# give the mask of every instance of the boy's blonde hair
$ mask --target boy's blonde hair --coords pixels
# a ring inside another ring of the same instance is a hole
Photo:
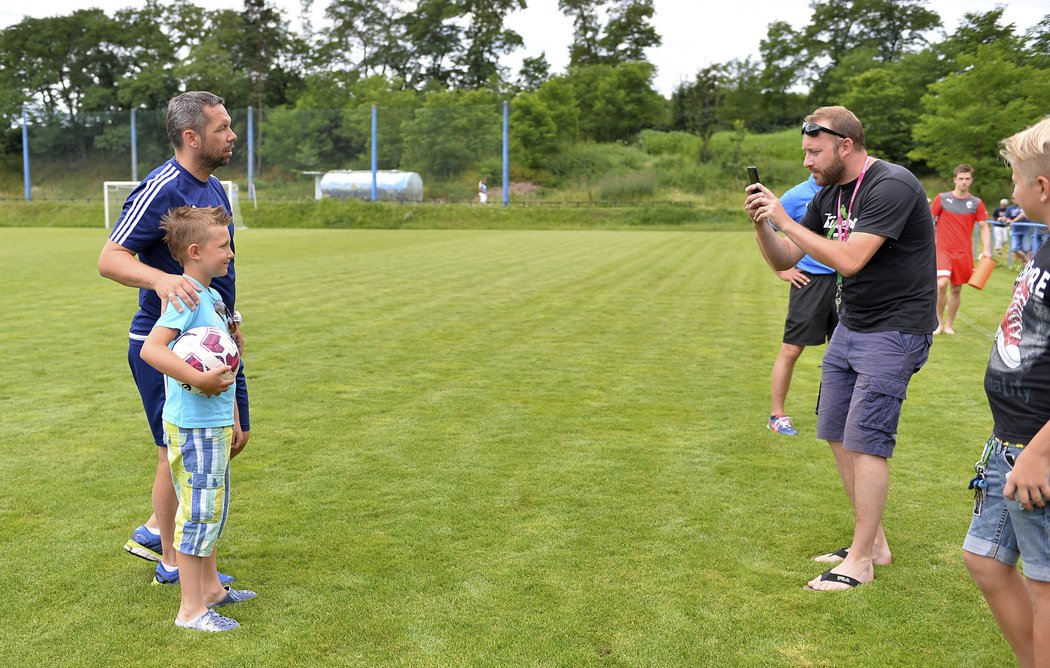
[[[1038,176],[1045,176],[1050,177],[1050,116],[1034,125],[1002,141],[1002,147],[1000,154],[1007,164],[1013,168],[1026,184],[1033,184]]]
[[[180,264],[185,265],[189,246],[195,244],[204,244],[208,239],[211,229],[217,227],[227,227],[230,223],[230,217],[222,207],[209,207],[199,208],[187,206],[169,210],[160,220],[160,229],[165,232],[164,240],[173,256]]]

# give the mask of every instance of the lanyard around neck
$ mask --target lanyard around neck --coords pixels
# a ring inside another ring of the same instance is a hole
[[[844,222],[842,214],[841,189],[839,190],[836,210],[837,222],[836,226],[839,240],[846,241],[849,235],[849,226],[852,215],[854,202],[868,168],[873,161],[871,157],[867,156],[864,163],[850,198]]]

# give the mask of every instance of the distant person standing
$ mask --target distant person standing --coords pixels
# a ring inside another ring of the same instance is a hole
[[[788,309],[785,321],[783,340],[772,370],[771,389],[771,410],[767,425],[768,429],[781,435],[794,436],[799,434],[785,410],[786,399],[796,363],[806,346],[823,345],[828,341],[837,323],[836,290],[836,274],[834,270],[806,255],[791,269],[775,272],[781,279],[791,284]],[[781,203],[790,217],[798,223],[805,216],[809,203],[821,189],[812,175],[808,179],[787,191],[781,198]]]
[[[488,200],[487,185],[487,177],[482,177],[478,184],[478,193],[479,203],[483,205],[487,204]]]
[[[1016,204],[1012,204],[1006,210],[1004,215],[1011,226],[1011,236],[1010,251],[1014,259],[1022,264],[1026,264],[1030,258],[1033,248],[1034,235],[1033,230],[1021,207]],[[1018,225],[1015,223],[1023,223]]]
[[[938,291],[937,308],[938,326],[933,333],[955,335],[953,326],[961,301],[961,289],[973,273],[974,263],[972,248],[972,234],[975,223],[979,226],[982,249],[981,257],[991,257],[990,230],[986,221],[987,211],[982,201],[969,193],[973,178],[973,168],[967,164],[959,164],[953,172],[954,191],[936,194],[931,204],[931,212],[936,225],[937,280]],[[944,312],[947,304],[947,318]]]
[[[992,227],[994,250],[995,254],[1000,254],[1004,244],[1008,247],[1009,241],[1009,220],[1004,216],[1009,204],[1008,200],[1004,198],[999,201],[999,206],[992,211],[991,218],[994,222]]]

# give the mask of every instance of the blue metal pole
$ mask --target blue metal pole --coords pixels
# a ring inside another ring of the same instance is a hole
[[[509,126],[508,119],[508,102],[504,100],[503,107],[502,138],[503,139],[502,150],[503,205],[505,209],[508,205],[509,201],[509,135],[508,130]]]
[[[130,114],[131,142],[131,167],[132,181],[138,181],[137,170],[137,138],[136,115],[136,109],[132,108]]]
[[[373,104],[371,110],[371,197],[372,201],[377,201],[377,106]]]
[[[24,185],[25,201],[31,201],[30,171],[29,160],[29,147],[27,127],[27,119],[24,107],[22,108],[22,130],[23,152],[24,176]]]
[[[247,110],[247,126],[248,158],[247,172],[248,194],[251,199],[255,202],[254,167],[254,138],[253,115],[253,110],[250,105]]]

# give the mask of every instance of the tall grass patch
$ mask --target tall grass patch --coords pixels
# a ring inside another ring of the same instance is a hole
[[[609,175],[601,179],[596,187],[598,193],[601,199],[615,201],[636,200],[651,197],[656,194],[659,181],[658,176],[650,171],[641,171],[620,175]]]

